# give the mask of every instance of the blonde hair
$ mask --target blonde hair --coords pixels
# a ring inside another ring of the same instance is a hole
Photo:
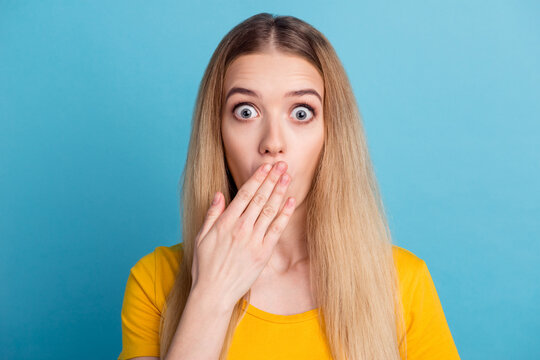
[[[306,201],[307,213],[306,230],[311,282],[319,312],[319,318],[334,359],[400,360],[400,355],[406,357],[406,346],[403,313],[389,227],[369,155],[360,113],[346,73],[334,49],[324,35],[306,22],[291,16],[274,16],[268,13],[261,13],[250,17],[233,28],[219,43],[208,64],[198,91],[181,191],[183,248],[180,267],[173,286],[167,297],[160,324],[160,353],[163,360],[175,333],[192,285],[191,271],[195,236],[201,228],[214,193],[219,190],[225,195],[226,207],[235,196],[237,189],[227,169],[220,129],[221,120],[223,81],[227,67],[236,58],[244,54],[263,52],[270,48],[306,59],[319,71],[324,81],[324,112],[325,142]],[[242,300],[249,301],[250,291],[235,304],[219,360],[226,359],[235,329],[246,312],[242,308]]]

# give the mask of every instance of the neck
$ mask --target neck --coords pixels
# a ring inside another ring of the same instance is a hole
[[[308,257],[307,244],[305,232],[306,226],[306,218],[307,210],[305,200],[300,205],[296,207],[278,241],[274,248],[273,252],[267,265],[271,269],[278,275],[283,274],[308,261]]]

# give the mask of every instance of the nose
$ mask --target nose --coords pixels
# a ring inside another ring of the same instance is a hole
[[[265,123],[266,123],[262,133],[260,144],[260,151],[261,155],[266,156],[270,155],[274,157],[286,151],[286,144],[282,126],[281,121],[276,115],[272,118],[267,118]],[[277,160],[271,162],[274,164]]]

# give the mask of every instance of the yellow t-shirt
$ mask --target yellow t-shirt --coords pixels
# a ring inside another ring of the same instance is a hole
[[[131,269],[126,286],[121,314],[123,350],[117,359],[128,359],[140,356],[152,356],[159,357],[159,331],[160,315],[167,295],[174,283],[174,277],[178,269],[182,242],[172,246],[159,246],[152,252],[141,258]],[[332,359],[327,342],[319,322],[316,309],[293,315],[280,315],[269,313],[248,304],[247,312],[235,331],[228,355],[228,360],[279,359],[309,360],[318,359]],[[432,279],[425,262],[406,249],[393,245],[394,260],[398,271],[406,322],[408,360],[451,360],[460,359],[450,331]]]

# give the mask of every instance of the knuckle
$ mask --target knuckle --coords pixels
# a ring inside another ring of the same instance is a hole
[[[245,218],[240,218],[235,225],[232,231],[232,234],[235,239],[244,235],[248,229],[247,223]]]
[[[229,232],[231,228],[228,222],[223,220],[223,219],[218,218],[220,219],[217,219],[213,226],[213,228],[218,238],[223,238],[223,236]]]
[[[278,234],[282,232],[283,227],[278,223],[275,224],[271,226],[270,232],[274,234]]]
[[[241,188],[240,190],[239,188],[237,195],[235,196],[238,196],[240,200],[247,202],[251,199],[251,195],[247,189]]]
[[[221,231],[224,227],[224,219],[220,217],[214,223],[214,227],[217,229],[215,230]]]
[[[212,217],[216,215],[217,215],[219,210],[218,209],[214,207],[210,207],[207,211],[207,217]]]
[[[234,240],[239,238],[240,235],[241,237],[240,231],[241,230],[236,227],[234,227],[231,231],[231,237],[233,241],[234,241]]]
[[[274,207],[270,205],[265,205],[267,206],[264,206],[261,212],[262,215],[267,217],[271,218],[275,215],[276,211]]]
[[[264,263],[265,259],[265,257],[261,251],[258,251],[253,254],[252,258],[255,263],[261,265]]]
[[[282,174],[278,172],[279,173],[271,173],[271,179],[274,184],[278,182],[282,175]]]
[[[256,205],[263,206],[266,202],[266,197],[263,195],[259,193],[258,193],[253,197],[253,201]]]
[[[261,172],[257,172],[256,176],[256,180],[260,182],[261,183],[265,180],[267,175]]]

